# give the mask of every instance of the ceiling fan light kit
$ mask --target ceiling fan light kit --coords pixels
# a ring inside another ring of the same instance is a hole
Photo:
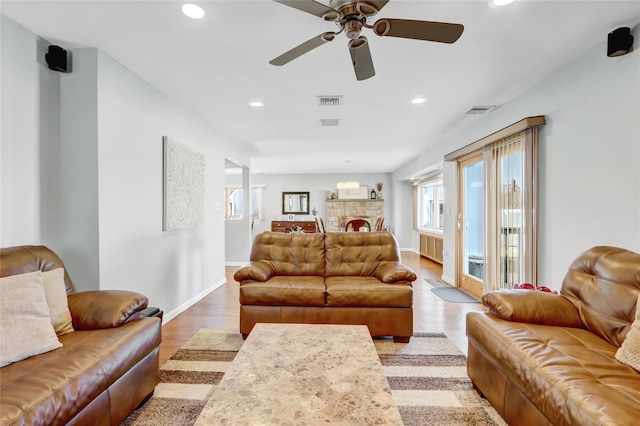
[[[281,66],[318,47],[333,40],[335,36],[343,32],[349,40],[348,46],[357,80],[364,80],[374,76],[375,72],[367,38],[361,35],[363,28],[371,29],[376,35],[383,37],[387,36],[451,44],[458,40],[464,29],[464,25],[438,22],[383,18],[371,25],[366,21],[374,16],[387,4],[389,0],[369,0],[365,1],[343,0],[331,0],[328,6],[313,0],[272,0],[274,1],[316,16],[328,22],[335,22],[341,29],[337,32],[326,32],[299,45],[270,61],[272,65]]]

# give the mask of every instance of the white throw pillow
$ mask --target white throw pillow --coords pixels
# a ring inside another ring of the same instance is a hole
[[[27,273],[0,278],[0,367],[40,354],[56,349],[63,346],[58,340],[50,320],[49,309],[46,299],[41,271],[31,272]]]
[[[64,281],[64,268],[57,268],[52,270],[43,272],[42,274],[46,299],[48,305],[50,310],[50,319],[55,331],[58,336],[69,333],[74,331],[72,324],[72,318],[68,306],[66,288]]]
[[[636,306],[636,312],[635,319],[631,326],[631,329],[627,335],[623,343],[616,353],[616,359],[625,364],[630,366],[639,372],[640,372],[640,294]]]

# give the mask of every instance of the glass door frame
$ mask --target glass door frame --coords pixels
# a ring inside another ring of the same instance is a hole
[[[457,287],[464,292],[469,294],[475,298],[480,299],[484,292],[484,282],[476,277],[465,272],[465,236],[464,229],[465,223],[464,210],[465,206],[464,173],[465,168],[479,163],[483,165],[483,192],[482,196],[483,202],[482,211],[484,219],[485,211],[484,186],[486,183],[485,175],[483,150],[480,149],[457,159],[457,194],[458,198],[457,202],[456,223],[456,256],[455,279]],[[484,253],[485,247],[485,220],[483,219],[481,226],[483,237],[482,245]],[[486,252],[483,256],[482,268],[484,268],[486,261]],[[487,275],[483,273],[483,278]]]

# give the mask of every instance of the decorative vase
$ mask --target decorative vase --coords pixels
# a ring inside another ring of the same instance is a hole
[[[377,197],[378,199],[382,199],[382,192],[380,191],[378,191]]]

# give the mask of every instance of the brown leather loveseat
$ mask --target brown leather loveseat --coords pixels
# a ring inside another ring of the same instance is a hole
[[[502,290],[484,294],[483,303],[490,311],[486,313],[476,312],[467,314],[468,358],[468,373],[474,384],[510,425],[619,425],[640,425],[640,372],[616,360],[616,353],[630,332],[636,313],[640,282],[640,254],[613,247],[595,247],[580,255],[571,265],[566,275],[559,295],[537,291],[517,290]]]
[[[55,253],[43,246],[20,246],[0,250],[0,276],[3,280],[3,295],[10,286],[5,282],[24,276],[40,276],[53,271],[59,274],[59,292],[64,304],[65,290],[73,329],[56,336],[57,330],[51,330],[53,340],[58,339],[61,347],[8,364],[0,369],[0,425],[118,425],[146,398],[151,395],[159,380],[159,346],[161,339],[161,325],[158,318],[139,318],[139,312],[147,307],[148,299],[137,293],[119,290],[75,292],[63,263]],[[10,310],[5,307],[13,301],[4,299],[2,316]],[[13,294],[20,292],[20,285],[12,284]],[[12,307],[12,312],[25,310],[16,302],[17,309]],[[45,303],[46,316],[44,320],[49,321],[49,309]],[[2,351],[8,352],[7,342],[2,342]],[[44,297],[41,283],[39,291],[43,293],[32,299]]]
[[[256,236],[251,251],[250,263],[237,271],[233,277],[240,283],[240,332],[246,336],[256,323],[290,323],[367,325],[372,336],[393,336],[395,341],[408,341],[413,334],[412,285],[417,276],[411,269],[400,263],[400,253],[396,239],[389,232],[350,232],[307,234],[265,232]]]

